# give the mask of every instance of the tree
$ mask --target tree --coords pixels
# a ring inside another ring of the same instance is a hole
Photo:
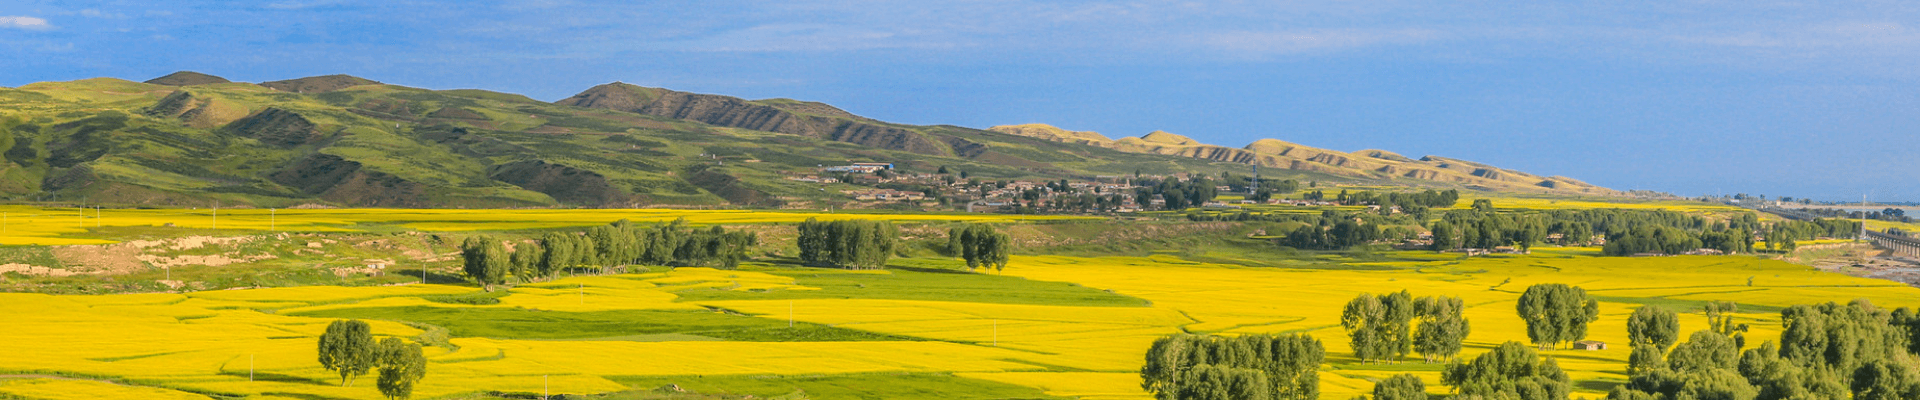
[[[992,226],[984,224],[966,224],[949,230],[949,245],[951,250],[966,261],[969,270],[981,267],[997,270],[1003,270],[1010,256],[1008,246],[1012,243],[1009,235],[995,230]]]
[[[1458,243],[1456,239],[1457,232],[1451,224],[1445,221],[1435,221],[1430,228],[1432,239],[1432,249],[1436,251],[1441,251],[1450,250],[1458,247]]]
[[[339,372],[342,380],[342,386],[350,385],[353,378],[366,373],[379,361],[379,350],[371,334],[369,324],[358,320],[336,320],[329,324],[324,334],[319,338],[318,347],[319,363],[327,370]]]
[[[1756,400],[1822,399],[1841,399],[1849,396],[1849,387],[1829,368],[1805,368],[1781,357],[1775,343],[1767,342],[1756,348],[1744,351],[1738,367],[1741,374],[1758,389]]]
[[[1489,199],[1475,199],[1471,204],[1471,208],[1472,210],[1484,213],[1491,213],[1495,211],[1493,204]]]
[[[1535,350],[1517,342],[1508,341],[1467,363],[1454,362],[1442,369],[1442,382],[1455,388],[1460,395],[1490,398],[1506,398],[1536,400],[1567,400],[1571,389],[1569,378],[1551,358],[1541,357]]]
[[[1342,314],[1342,326],[1348,331],[1356,357],[1364,361],[1385,361],[1402,357],[1414,349],[1410,326],[1416,310],[1416,305],[1408,292],[1402,292],[1380,295],[1362,294],[1348,303]]]
[[[504,284],[511,267],[509,256],[501,242],[488,236],[477,236],[466,239],[462,245],[463,271],[490,291],[492,285]]]
[[[1427,396],[1424,382],[1418,377],[1411,374],[1398,374],[1382,380],[1376,384],[1373,390],[1373,400],[1426,400]]]
[[[1413,335],[1413,348],[1428,362],[1450,361],[1461,352],[1463,340],[1470,333],[1470,325],[1463,316],[1464,308],[1463,300],[1458,297],[1422,297],[1415,303],[1415,311],[1420,321]]]
[[[1528,288],[1518,300],[1516,307],[1519,316],[1528,324],[1528,338],[1542,349],[1555,348],[1561,343],[1585,339],[1588,324],[1598,318],[1598,304],[1583,289],[1562,284],[1536,284]]]
[[[424,378],[427,363],[420,345],[416,343],[407,343],[398,338],[389,337],[380,342],[381,356],[377,385],[382,394],[390,399],[403,400],[410,397],[416,382]]]
[[[810,264],[872,269],[883,267],[895,249],[898,232],[894,225],[885,221],[853,220],[831,221],[820,221],[810,218],[799,225],[799,236],[796,241],[802,261]]]
[[[1781,311],[1783,326],[1779,356],[1803,368],[1825,367],[1839,371],[1841,380],[1851,380],[1846,371],[1854,371],[1873,361],[1888,359],[1905,352],[1906,332],[1888,323],[1891,317],[1864,300],[1857,301],[1844,305],[1829,302],[1821,305],[1795,305]]]
[[[1318,340],[1303,334],[1278,336],[1250,335],[1229,338],[1225,337],[1179,334],[1159,338],[1148,350],[1145,367],[1141,368],[1142,388],[1160,399],[1223,399],[1268,398],[1279,400],[1318,399],[1317,370],[1324,357],[1324,349]]]
[[[516,248],[511,257],[512,261],[512,274],[523,282],[532,282],[538,277],[545,277],[540,272],[541,258],[545,253],[536,243],[523,243]]]
[[[1733,340],[1737,348],[1744,348],[1746,341],[1744,334],[1750,329],[1747,324],[1733,322],[1733,315],[1738,312],[1738,304],[1733,302],[1711,301],[1703,308],[1708,320],[1708,330],[1726,336]]]
[[[1633,350],[1629,359],[1629,374],[1663,366],[1663,359],[1666,352],[1678,339],[1678,321],[1675,312],[1653,305],[1639,307],[1630,317],[1627,330]]]
[[[557,232],[549,232],[540,239],[540,247],[544,253],[539,259],[537,271],[538,275],[548,278],[554,277],[561,271],[568,267],[576,264],[577,255],[575,251],[577,235]]]
[[[1853,374],[1852,392],[1854,400],[1895,400],[1920,398],[1920,376],[1910,364],[1889,360],[1875,360],[1864,365]]]
[[[1608,397],[1613,400],[1632,400],[1753,399],[1760,393],[1737,369],[1741,358],[1731,339],[1713,332],[1703,330],[1693,334],[1688,341],[1676,346],[1665,367],[1646,369],[1633,374],[1627,384],[1615,389]]]

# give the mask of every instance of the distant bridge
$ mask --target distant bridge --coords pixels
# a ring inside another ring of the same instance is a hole
[[[1890,249],[1897,255],[1912,257],[1920,257],[1920,240],[1909,236],[1895,235],[1877,231],[1865,231],[1867,239],[1880,247]]]

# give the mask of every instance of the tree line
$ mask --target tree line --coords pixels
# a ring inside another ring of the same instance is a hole
[[[898,232],[894,225],[886,221],[854,220],[821,221],[810,218],[798,225],[798,237],[796,241],[799,251],[799,258],[806,264],[858,269],[877,269],[883,267],[895,250]]]
[[[464,273],[485,286],[503,285],[512,280],[527,282],[550,279],[569,268],[586,267],[604,272],[626,265],[710,266],[727,269],[734,268],[742,261],[750,258],[749,250],[758,243],[757,235],[751,232],[729,231],[719,226],[702,229],[690,228],[682,217],[670,223],[650,226],[633,223],[624,219],[578,232],[548,232],[533,243],[518,243],[511,253],[500,240],[484,235],[467,238],[461,246]]]

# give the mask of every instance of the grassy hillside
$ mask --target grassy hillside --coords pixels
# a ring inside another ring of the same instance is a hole
[[[604,85],[554,104],[517,95],[474,90],[435,91],[384,84],[351,76],[325,76],[255,84],[231,82],[202,74],[180,73],[142,83],[110,78],[38,83],[0,91],[0,200],[76,202],[183,207],[285,207],[299,205],[459,208],[584,206],[596,207],[719,206],[822,208],[844,203],[853,185],[802,183],[784,178],[817,173],[819,166],[864,161],[893,162],[903,172],[931,173],[943,166],[985,179],[1089,179],[1101,175],[1244,172],[1245,165],[1235,160],[1137,152],[952,126],[910,126],[870,120],[825,104],[782,99],[752,101],[619,84]],[[1463,186],[1455,183],[1294,171],[1268,171],[1267,178],[1431,186]]]

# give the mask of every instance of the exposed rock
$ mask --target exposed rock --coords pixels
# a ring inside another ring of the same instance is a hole
[[[318,126],[297,113],[277,108],[268,108],[250,116],[235,121],[224,128],[228,131],[241,136],[254,138],[266,144],[284,147],[294,147],[313,142],[321,137]]]
[[[560,202],[574,204],[602,205],[623,203],[630,199],[628,194],[612,186],[604,176],[596,172],[538,160],[524,160],[490,167],[488,173],[492,179],[516,185],[526,189],[546,194]]]
[[[164,76],[145,81],[145,83],[151,84],[171,86],[185,86],[211,84],[226,83],[232,82],[221,77],[190,71],[179,71]]]
[[[376,81],[347,75],[336,74],[277,81],[264,82],[259,85],[284,92],[305,93],[322,93],[335,91],[355,86],[382,84]]]

